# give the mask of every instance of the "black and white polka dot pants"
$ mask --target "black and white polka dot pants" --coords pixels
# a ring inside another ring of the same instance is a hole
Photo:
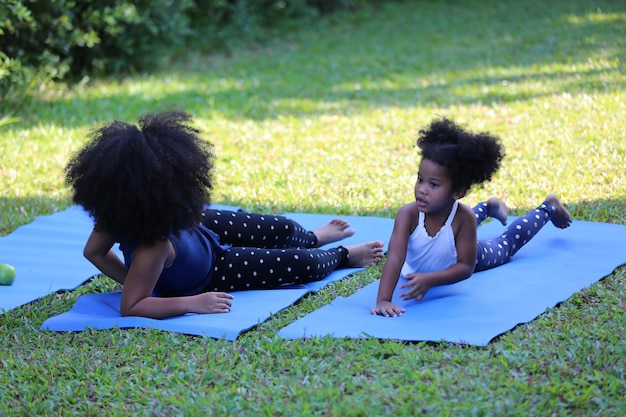
[[[552,217],[554,210],[550,203],[544,201],[541,205],[524,215],[518,218],[509,225],[507,227],[502,235],[495,239],[482,239],[477,242],[478,246],[477,257],[475,268],[475,272],[493,268],[509,262],[516,252],[532,239],[536,234]],[[490,214],[486,203],[480,203],[474,209],[478,225],[487,218]]]
[[[232,291],[273,288],[284,284],[303,283],[321,280],[336,269],[346,265],[348,258],[348,251],[342,246],[324,250],[315,248],[318,239],[313,232],[306,230],[296,222],[283,216],[257,214],[240,211],[206,209],[203,215],[203,224],[218,235],[221,243],[231,245],[230,249],[217,257],[211,282],[208,291]]]

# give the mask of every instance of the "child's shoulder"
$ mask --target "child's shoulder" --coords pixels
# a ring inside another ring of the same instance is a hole
[[[397,212],[395,218],[395,228],[400,227],[401,228],[410,230],[412,232],[415,228],[418,222],[419,218],[419,210],[416,202],[412,202],[404,205]]]
[[[419,209],[416,202],[414,201],[400,207],[396,214],[396,217],[405,216],[411,217],[413,216],[417,216],[419,213]]]
[[[459,202],[458,205],[457,212],[455,216],[455,221],[465,222],[468,221],[475,223],[475,215],[473,209],[467,205],[463,203]]]

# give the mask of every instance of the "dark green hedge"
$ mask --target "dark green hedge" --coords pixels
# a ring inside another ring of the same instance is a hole
[[[181,46],[191,44],[203,52],[224,51],[262,41],[267,32],[290,21],[294,22],[353,7],[367,0],[1,0],[0,5],[0,99],[15,101],[36,91],[38,87],[52,81],[74,81],[88,75],[107,75],[149,70],[161,64],[164,57]]]

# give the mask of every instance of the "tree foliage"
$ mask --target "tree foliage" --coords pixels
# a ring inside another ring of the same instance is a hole
[[[106,75],[149,70],[162,64],[167,53],[192,42],[205,52],[230,49],[262,40],[266,31],[287,22],[313,18],[341,9],[353,7],[361,0],[111,0],[4,0],[0,5],[0,99],[14,100],[32,93],[48,82],[63,80],[72,81],[91,75]]]

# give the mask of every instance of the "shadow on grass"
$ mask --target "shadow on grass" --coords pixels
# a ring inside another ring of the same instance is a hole
[[[66,209],[73,203],[68,199],[60,199],[49,197],[42,195],[18,197],[9,198],[5,197],[0,197],[0,237],[10,233],[20,226],[30,223],[38,216],[47,215]]]
[[[50,113],[41,122],[75,127],[101,118],[103,114],[125,120],[133,120],[141,113],[174,105],[183,107],[199,116],[208,117],[215,113],[227,118],[261,120],[279,117],[307,117],[328,114],[348,114],[356,110],[396,107],[432,106],[445,107],[457,105],[507,103],[558,94],[578,94],[626,89],[623,64],[626,54],[622,39],[626,38],[626,5],[608,1],[596,1],[593,11],[585,0],[566,3],[516,2],[491,2],[487,5],[476,1],[397,2],[369,10],[371,14],[334,24],[322,20],[319,30],[289,35],[260,53],[249,51],[231,60],[206,58],[172,67],[153,76],[175,80],[176,88],[166,91],[139,91],[135,93],[116,93],[95,98],[78,95],[70,98],[52,99],[34,105],[63,107],[63,111]],[[610,66],[589,65],[590,61],[615,63]],[[291,41],[290,36],[302,36]]]
[[[626,225],[626,199],[614,198],[609,199],[589,200],[583,200],[564,204],[574,220],[607,223],[619,224]],[[535,208],[535,206],[531,207],[521,208],[518,207],[512,208],[510,214],[516,216],[522,215]]]
[[[27,196],[29,197],[12,198],[0,197],[0,211],[1,215],[0,236],[8,235],[18,227],[30,223],[38,216],[47,215],[66,209],[73,204],[69,199],[58,199],[39,196]],[[262,213],[273,213],[277,214],[293,212],[346,215],[371,216],[387,218],[394,218],[398,208],[383,208],[365,211],[354,212],[354,208],[347,204],[343,207],[319,205],[311,206],[296,206],[274,202],[255,202],[244,200],[232,200],[228,201],[215,201],[215,203],[238,207],[247,211]],[[574,220],[621,224],[626,225],[626,199],[617,199],[587,200],[565,204]],[[513,208],[510,215],[522,215],[535,207]]]
[[[626,225],[626,198],[621,199],[615,198],[616,199],[596,200],[586,200],[566,205],[568,209],[575,220],[584,220],[588,221],[621,224]]]
[[[355,213],[349,204],[343,207],[318,205],[312,206],[293,206],[282,204],[278,202],[268,203],[243,200],[232,200],[227,202],[215,202],[239,207],[247,211],[266,213],[275,213],[302,212],[324,214],[371,216],[387,218],[394,218],[397,210],[401,207],[392,208],[383,208]],[[626,199],[612,198],[613,199],[585,200],[564,204],[574,220],[619,224],[626,225]],[[510,214],[516,216],[523,215],[536,207],[517,207],[512,209]]]

